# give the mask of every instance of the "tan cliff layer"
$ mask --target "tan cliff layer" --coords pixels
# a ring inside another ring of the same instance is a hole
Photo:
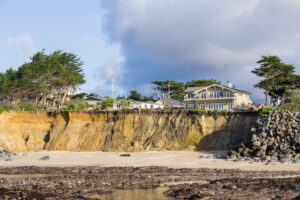
[[[223,150],[231,148],[232,145],[248,140],[250,127],[254,125],[257,118],[257,113],[234,113],[227,115],[220,114],[212,115],[207,114],[203,115],[182,110],[168,111],[135,111],[102,112],[97,113],[62,112],[56,113],[50,113],[40,112],[36,113],[24,112],[8,112],[0,113],[0,147],[16,152],[40,150],[92,151],[137,151],[160,150],[186,150],[190,151],[199,150]]]

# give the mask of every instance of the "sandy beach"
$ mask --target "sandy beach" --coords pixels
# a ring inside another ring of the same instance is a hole
[[[170,151],[158,152],[154,151],[144,152],[81,152],[53,151],[43,151],[39,152],[34,152],[18,153],[17,157],[10,161],[0,161],[0,166],[3,167],[9,166],[13,167],[28,166],[51,167],[62,167],[85,166],[114,167],[124,167],[161,166],[173,168],[200,168],[223,169],[236,169],[256,171],[264,170],[273,171],[300,171],[300,163],[286,163],[272,162],[267,164],[264,162],[259,162],[241,161],[237,162],[231,161],[227,161],[224,159],[217,159],[215,155],[223,155],[225,152],[196,152],[174,151]],[[49,160],[38,160],[44,156],[49,156]],[[128,156],[121,156],[121,154],[131,154]]]

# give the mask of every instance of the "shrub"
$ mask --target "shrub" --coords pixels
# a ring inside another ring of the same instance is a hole
[[[86,102],[82,99],[77,98],[73,100],[72,100],[69,102],[65,103],[65,108],[64,106],[63,110],[72,111],[83,111],[86,107]]]
[[[0,113],[7,111],[8,111],[6,108],[2,107],[0,107]]]
[[[36,111],[37,109],[37,107],[34,103],[30,102],[20,102],[16,104],[16,111]]]
[[[293,112],[299,112],[300,110],[300,103],[290,102],[292,103],[287,103],[280,106],[279,109],[280,110],[287,110]]]
[[[262,108],[259,112],[260,117],[262,115],[263,115],[268,112],[276,109],[277,108],[271,107],[266,107]]]
[[[110,98],[106,98],[105,100],[101,102],[101,108],[102,110],[106,110],[108,107],[112,107],[114,103],[114,99]]]
[[[283,103],[283,104],[290,103],[295,103],[300,104],[300,89],[295,89],[291,90],[288,90],[285,95],[285,99]]]
[[[285,94],[285,98],[281,105],[279,106],[279,110],[286,110],[294,112],[296,112],[300,111],[300,89],[295,89],[291,90],[288,90]]]

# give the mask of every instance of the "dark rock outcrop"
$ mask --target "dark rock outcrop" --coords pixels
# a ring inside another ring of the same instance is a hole
[[[271,111],[261,116],[257,121],[257,125],[251,129],[251,137],[250,142],[246,144],[242,144],[228,153],[228,159],[239,160],[247,159],[251,158],[257,160],[266,160],[271,161],[271,160],[300,162],[300,113],[298,112],[293,113],[288,111],[278,111],[274,110],[276,111]]]

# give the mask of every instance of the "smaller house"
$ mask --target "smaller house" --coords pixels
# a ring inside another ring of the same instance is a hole
[[[177,108],[183,108],[184,106],[183,102],[177,100],[171,99],[167,98],[169,99],[160,99],[154,103],[162,105],[166,107]]]
[[[100,106],[102,101],[106,99],[105,98],[93,96],[87,96],[84,100],[86,101],[87,105],[87,106],[91,106],[95,107],[96,106]]]
[[[147,102],[133,101],[131,105],[132,108],[136,108],[151,109],[163,109],[164,107],[163,105],[152,102]]]

